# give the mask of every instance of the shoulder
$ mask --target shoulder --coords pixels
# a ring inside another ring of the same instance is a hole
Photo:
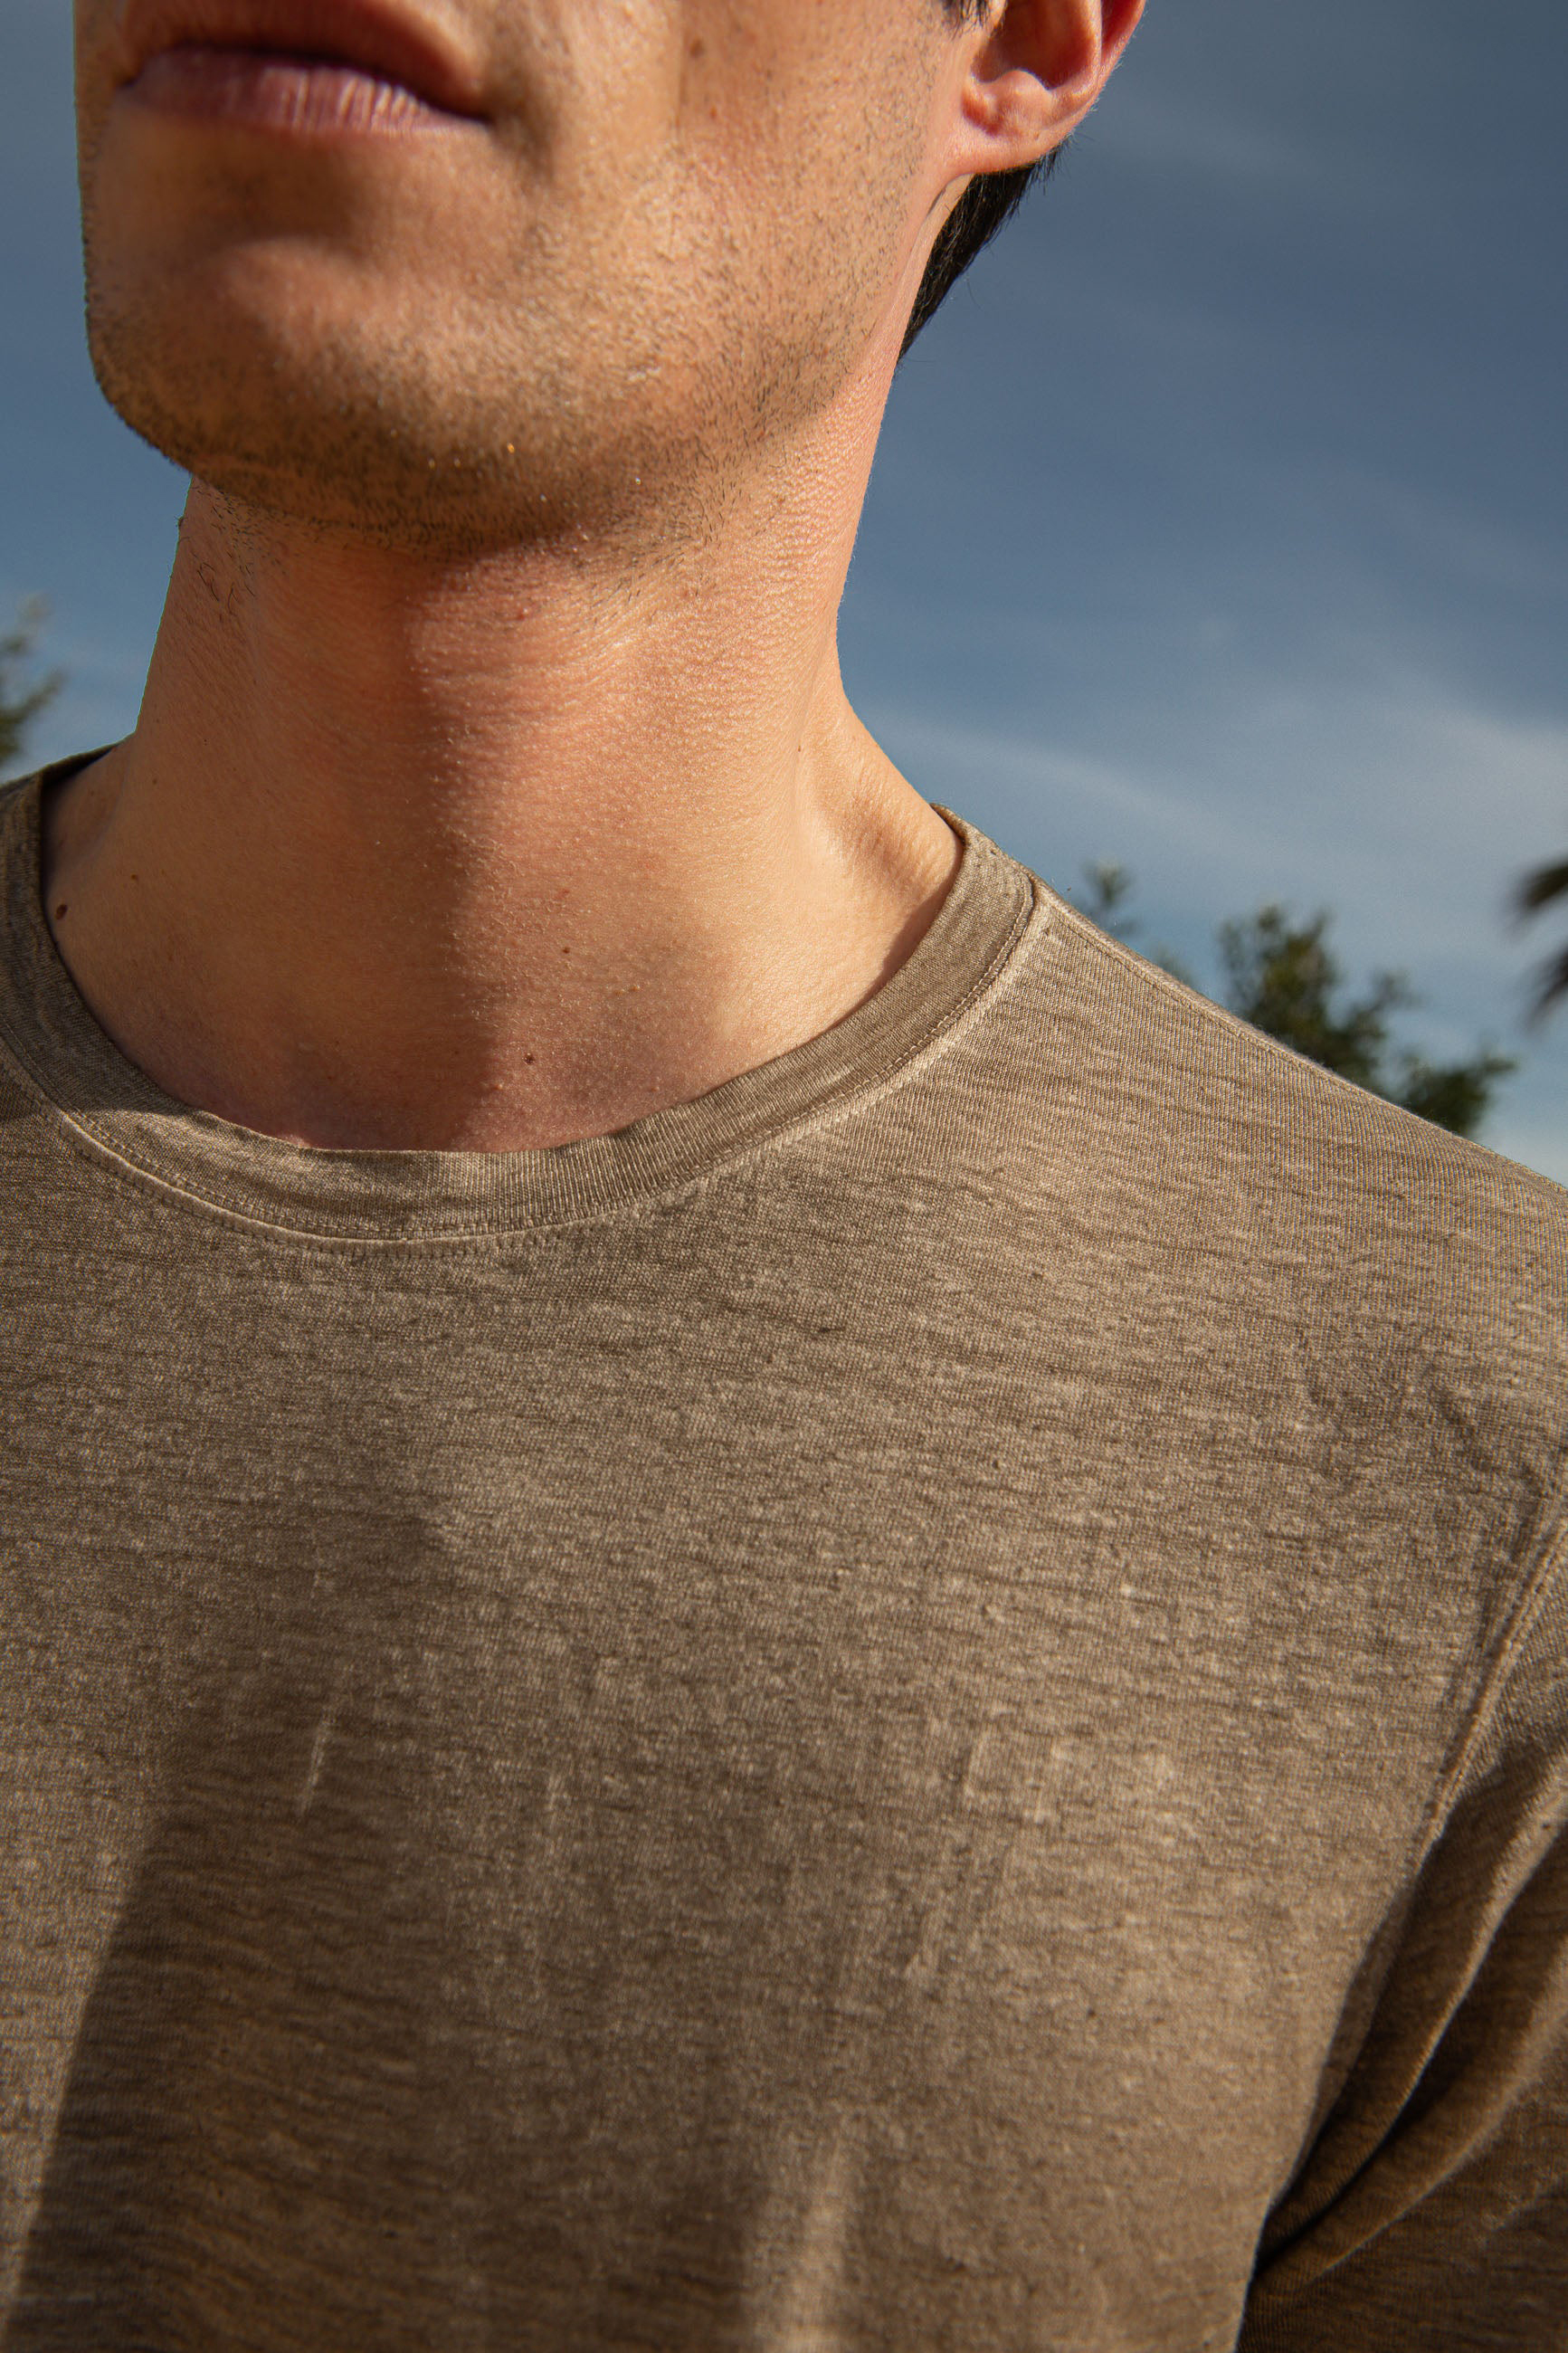
[[[1492,1277],[1512,1261],[1568,1278],[1568,1190],[1348,1082],[1258,1030],[1102,932],[1041,883],[1047,939],[1025,987],[1037,1009],[1043,997],[1086,1097],[1134,1163],[1166,1191],[1216,1210],[1224,1201],[1288,1235],[1294,1219],[1306,1219],[1318,1243],[1339,1255],[1397,1235],[1412,1265],[1437,1249],[1464,1259],[1480,1245]]]
[[[1542,1410],[1568,1385],[1568,1191],[1332,1074],[1243,1022],[1102,933],[1037,879],[1037,951],[996,1005],[1001,1026],[989,1043],[1010,1064],[1011,1134],[1030,1164],[1019,1179],[1048,1217],[1067,1209],[1100,1281],[1144,1280],[1184,1314],[1254,1349],[1405,1360],[1449,1386],[1532,1389]]]

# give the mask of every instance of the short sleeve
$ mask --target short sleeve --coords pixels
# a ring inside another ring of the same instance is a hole
[[[1568,2353],[1568,1543],[1560,1522],[1555,1545],[1523,1599],[1509,1641],[1437,1800],[1363,2040],[1307,2156],[1263,2228],[1237,2353]]]

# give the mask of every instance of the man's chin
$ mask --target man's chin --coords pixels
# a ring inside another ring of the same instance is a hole
[[[339,406],[326,413],[287,400],[279,411],[260,414],[204,396],[201,387],[175,386],[116,364],[115,355],[95,345],[94,361],[100,390],[127,427],[168,460],[231,504],[310,535],[336,542],[421,553],[468,554],[538,533],[542,519],[484,458],[434,447],[411,428],[386,425],[384,411],[370,406],[363,416]]]
[[[409,339],[374,349],[369,332],[355,342],[341,325],[316,344],[280,335],[270,320],[215,305],[202,322],[184,301],[149,314],[100,300],[89,312],[89,345],[100,391],[128,427],[171,462],[237,506],[318,539],[441,560],[552,547],[573,569],[617,555],[635,565],[666,563],[679,546],[710,538],[739,471],[714,459],[721,442],[702,419],[672,426],[670,416],[584,385],[563,401],[554,382],[531,379],[526,363],[467,387],[462,367]],[[470,396],[454,403],[453,381]]]

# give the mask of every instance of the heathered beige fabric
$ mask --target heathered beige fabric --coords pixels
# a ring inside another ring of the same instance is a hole
[[[6,957],[0,1032],[2,2031],[0,2339],[8,2353],[1540,2353],[1568,2347],[1568,1195],[1288,1055],[1109,941],[962,818],[962,868],[933,930],[877,998],[805,1048],[613,1137],[521,1155],[305,1151],[178,1106],[128,1065],[86,1013],[41,920],[36,778],[0,797]]]

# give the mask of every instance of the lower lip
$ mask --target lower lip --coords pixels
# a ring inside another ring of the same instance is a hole
[[[309,140],[398,137],[461,124],[466,119],[440,109],[398,83],[350,66],[285,54],[192,44],[161,53],[124,89],[126,98],[163,114]]]

